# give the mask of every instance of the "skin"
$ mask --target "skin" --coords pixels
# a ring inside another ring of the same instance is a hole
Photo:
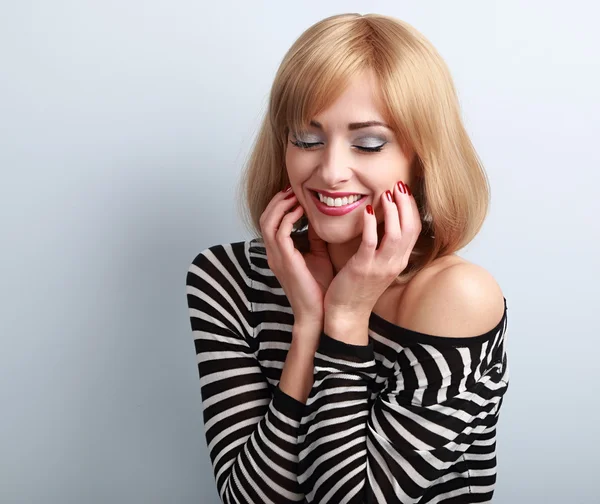
[[[270,265],[290,300],[296,321],[303,326],[328,330],[334,333],[343,332],[350,341],[358,341],[367,331],[369,315],[380,297],[406,265],[421,228],[416,202],[407,187],[413,176],[409,167],[414,154],[403,152],[391,129],[379,125],[349,131],[348,124],[354,122],[378,121],[384,123],[375,77],[370,71],[356,77],[338,100],[314,120],[320,123],[303,132],[291,132],[286,150],[286,165],[291,186],[288,194],[276,196],[266,209],[261,224],[265,237]],[[319,211],[311,195],[312,190],[361,194],[363,198],[359,207],[344,216],[328,216]],[[303,256],[294,248],[289,236],[292,225],[304,213],[308,216],[311,253]],[[380,147],[380,152],[363,152],[360,147]],[[298,141],[314,145],[299,145]],[[379,240],[381,230],[385,235]]]
[[[404,187],[411,185],[417,175],[411,171],[412,152],[404,152],[390,129],[378,125],[349,132],[348,123],[371,121],[385,122],[376,77],[368,71],[355,77],[337,101],[312,120],[321,124],[321,128],[314,126],[303,132],[289,132],[285,161],[291,188],[274,196],[262,215],[260,222],[270,267],[280,282],[291,304],[295,319],[291,351],[308,359],[317,348],[321,330],[337,340],[359,345],[368,344],[368,323],[371,312],[381,309],[390,314],[387,318],[414,330],[434,335],[457,336],[478,335],[492,328],[500,320],[504,307],[503,294],[490,274],[482,268],[454,255],[440,258],[413,278],[401,299],[392,283],[404,269],[421,230],[421,224],[415,199]],[[344,216],[328,216],[319,211],[311,195],[311,190],[364,194],[362,205]],[[311,251],[303,256],[294,246],[290,236],[293,224],[305,213],[308,218]],[[358,147],[374,147],[386,143],[380,152],[364,153]],[[297,145],[298,141],[315,144],[307,148]],[[373,206],[374,214],[367,212],[367,205]],[[285,367],[281,382],[287,382]],[[303,391],[311,389],[307,381]]]
[[[293,190],[318,236],[328,243],[328,249],[335,271],[339,271],[360,246],[363,221],[360,210],[341,217],[327,217],[317,209],[310,197],[309,188],[327,190],[331,192],[350,192],[364,194],[363,211],[367,203],[373,206],[378,223],[383,223],[383,209],[379,197],[387,190],[392,190],[399,180],[410,186],[413,182],[414,176],[409,167],[414,156],[413,152],[404,152],[395,138],[392,130],[382,126],[375,126],[348,132],[348,123],[371,120],[385,122],[377,93],[379,87],[374,75],[369,71],[355,78],[340,98],[328,109],[313,119],[323,125],[323,130],[311,126],[305,134],[298,134],[299,140],[319,143],[309,149],[302,149],[293,144],[295,137],[293,132],[289,133],[285,159],[289,179]],[[385,143],[381,152],[363,153],[358,147],[374,147]]]

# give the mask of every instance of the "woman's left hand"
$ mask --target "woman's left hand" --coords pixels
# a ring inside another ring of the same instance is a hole
[[[371,312],[380,297],[392,282],[407,266],[411,252],[419,236],[422,227],[416,201],[406,188],[402,182],[398,182],[393,189],[393,193],[388,190],[381,195],[381,199],[385,222],[384,235],[378,248],[377,222],[375,214],[369,213],[369,205],[365,208],[362,240],[358,250],[347,262],[334,278],[325,294],[324,303],[324,332],[333,337],[340,334],[345,342],[357,344],[366,344],[368,340],[368,323]]]

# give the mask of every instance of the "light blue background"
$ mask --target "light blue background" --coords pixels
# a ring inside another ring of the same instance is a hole
[[[199,383],[185,296],[186,269],[196,254],[209,245],[248,238],[236,210],[235,185],[263,113],[272,80],[285,51],[307,26],[329,15],[344,12],[377,12],[403,18],[425,34],[444,56],[454,74],[469,132],[488,172],[492,187],[492,207],[482,233],[460,254],[493,272],[508,302],[511,383],[499,425],[499,471],[496,504],[588,504],[598,499],[598,370],[599,191],[600,77],[598,7],[590,2],[398,2],[332,1],[326,2],[58,1],[44,1],[2,2],[0,6],[0,308],[0,502],[8,504],[218,503],[204,438]]]

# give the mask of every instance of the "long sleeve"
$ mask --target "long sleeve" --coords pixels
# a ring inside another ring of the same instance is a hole
[[[495,427],[503,394],[507,387],[507,371],[503,340],[506,318],[498,326],[483,337],[453,339],[427,336],[398,345],[397,361],[378,368],[372,340],[365,346],[350,345],[323,334],[314,362],[314,386],[308,399],[300,430],[299,481],[308,503],[416,503],[445,501],[469,494],[467,502],[487,502],[495,479]],[[386,375],[383,384],[376,384],[378,371]]]
[[[302,502],[304,498],[297,484],[297,433],[305,405],[275,387],[272,391],[256,359],[251,304],[249,299],[251,290],[250,269],[243,242],[234,244],[214,246],[200,253],[189,267],[186,282],[186,288],[190,319],[196,350],[203,408],[204,430],[218,492],[223,503],[279,503]]]

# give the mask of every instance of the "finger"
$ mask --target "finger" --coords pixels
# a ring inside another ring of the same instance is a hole
[[[271,199],[265,208],[261,217],[261,227],[262,225],[262,221],[266,220],[267,216],[271,214],[276,206],[277,206],[279,202],[286,199],[289,195],[293,193],[289,184],[288,186],[281,191],[277,192]]]
[[[263,239],[268,256],[274,264],[280,261],[282,252],[276,238],[276,234],[286,213],[298,201],[293,192],[282,200],[278,197],[273,199],[279,199],[270,210],[261,216],[261,230]]]
[[[290,193],[286,195],[277,194],[271,201],[261,217],[261,230],[268,240],[273,240],[284,216],[297,202],[297,198],[294,193]]]
[[[285,215],[280,223],[279,228],[276,234],[276,240],[281,251],[288,255],[292,254],[295,247],[292,239],[291,238],[291,232],[292,232],[294,223],[303,215],[304,211],[303,206],[299,205],[298,206]]]
[[[410,198],[413,215],[414,235],[413,239],[411,243],[411,251],[418,240],[421,234],[423,227],[423,223],[421,219],[421,216],[416,198],[411,193]]]
[[[420,218],[416,201],[414,197],[408,192],[406,184],[402,182],[398,182],[395,189],[395,196],[397,204],[399,208],[400,227],[404,236],[408,237],[410,242],[414,243],[418,237],[418,233],[420,232]]]
[[[389,260],[402,253],[399,249],[401,244],[402,236],[401,222],[399,213],[401,208],[394,202],[400,200],[398,184],[394,188],[394,196],[389,190],[382,194],[382,208],[384,212],[385,225],[384,230],[384,235],[377,253],[378,256],[385,260]]]
[[[356,254],[356,259],[362,264],[369,264],[374,259],[374,255],[376,250],[378,241],[377,228],[377,220],[372,206],[367,204],[363,213],[363,226],[362,239]]]

